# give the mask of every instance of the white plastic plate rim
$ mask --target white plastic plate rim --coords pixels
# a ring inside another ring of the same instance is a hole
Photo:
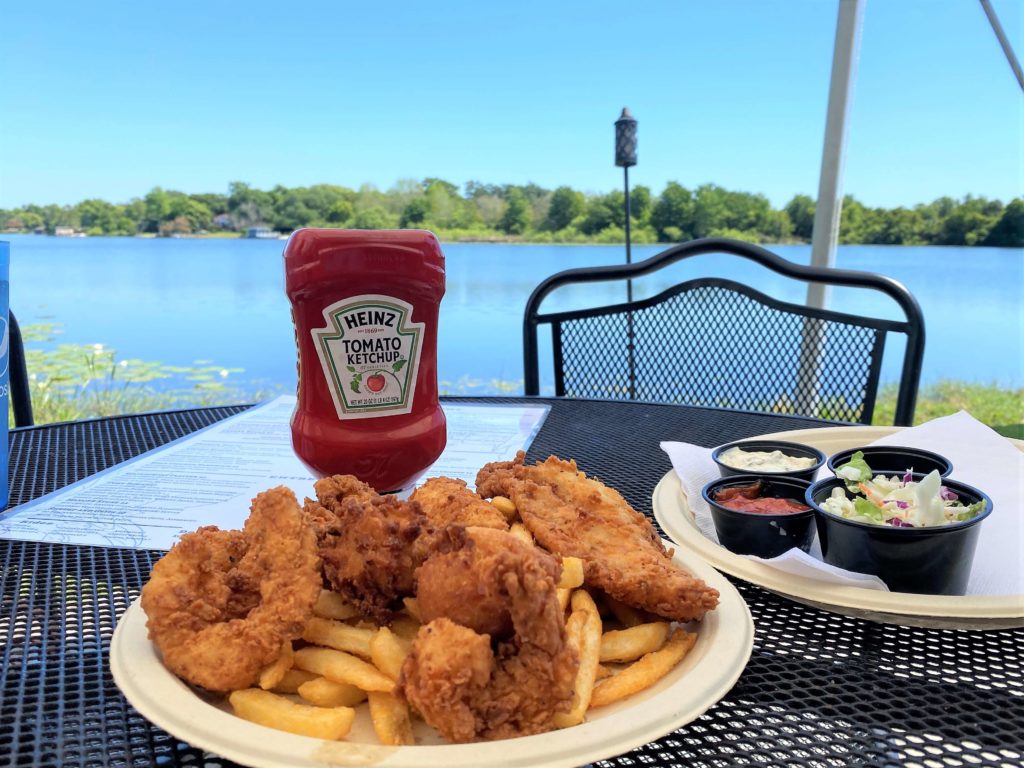
[[[705,560],[722,571],[781,594],[820,605],[905,616],[975,619],[1024,619],[1024,596],[950,596],[889,592],[832,584],[786,573],[754,560],[737,555],[705,537],[700,531],[688,506],[686,496],[674,471],[669,471],[656,486],[652,500],[655,519],[671,539],[697,553]],[[778,439],[809,444],[829,454],[860,446],[899,431],[901,427],[828,427],[788,431],[753,437],[748,439]],[[1024,441],[1010,440],[1023,451]]]
[[[676,551],[675,562],[720,591],[720,605],[697,626],[698,641],[683,662],[656,685],[620,703],[590,712],[586,723],[560,731],[503,741],[455,745],[387,747],[374,743],[328,742],[278,731],[242,720],[230,713],[226,703],[204,699],[165,668],[147,634],[145,615],[137,599],[118,622],[110,647],[110,664],[115,682],[133,707],[145,718],[185,742],[252,768],[324,768],[328,766],[380,765],[398,768],[504,766],[574,766],[618,755],[662,737],[700,716],[730,690],[744,669],[753,649],[754,626],[747,606],[733,585],[693,553]]]

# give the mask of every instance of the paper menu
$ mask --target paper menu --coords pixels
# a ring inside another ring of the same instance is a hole
[[[295,396],[282,396],[21,506],[0,514],[0,538],[84,545],[168,550],[180,534],[206,524],[239,529],[247,516],[251,498],[266,488],[285,484],[301,499],[312,494],[313,478],[292,451],[289,422],[295,403]],[[478,468],[489,461],[512,459],[517,450],[525,450],[539,430],[551,407],[542,405],[445,404],[448,427],[447,449],[423,478],[442,474],[465,480],[472,488]]]

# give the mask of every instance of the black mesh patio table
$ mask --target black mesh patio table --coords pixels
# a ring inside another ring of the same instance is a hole
[[[695,721],[643,747],[598,764],[602,766],[732,765],[797,765],[1024,766],[1024,629],[973,631],[929,629],[879,624],[808,607],[734,579],[756,622],[753,656],[736,685],[723,699]],[[185,744],[147,722],[125,700],[113,683],[108,664],[109,644],[118,619],[137,596],[160,552],[0,540],[0,766],[230,766],[228,761]],[[701,408],[621,402],[542,400],[553,407],[529,452],[530,460],[554,454],[575,458],[581,467],[619,489],[633,506],[650,516],[652,490],[671,466],[657,444],[662,440],[683,440],[708,446],[759,434],[826,425],[815,420]],[[101,419],[11,431],[11,505],[23,503],[245,409],[237,406]],[[487,398],[488,403],[525,402],[514,398]]]

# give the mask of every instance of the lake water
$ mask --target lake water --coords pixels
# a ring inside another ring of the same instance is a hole
[[[187,366],[199,360],[246,371],[230,377],[246,388],[293,390],[295,381],[295,351],[288,304],[283,291],[282,241],[221,239],[64,238],[6,235],[11,244],[11,306],[21,324],[56,322],[63,326],[62,342],[105,345],[116,349],[119,356]],[[883,273],[900,281],[914,293],[924,311],[927,338],[922,383],[948,378],[1018,387],[1024,385],[1024,251],[1010,249],[918,247],[841,246],[836,266]],[[502,382],[514,382],[522,392],[521,316],[529,293],[545,277],[565,268],[619,263],[624,260],[624,247],[475,244],[446,244],[447,292],[442,306],[439,345],[439,374],[447,391],[480,394],[498,392]],[[803,301],[802,287],[744,260],[708,255],[691,259],[633,284],[636,297],[650,296],[678,280],[708,270],[746,282],[781,299]],[[597,284],[554,293],[543,306],[547,310],[623,301],[623,288]],[[832,294],[831,305],[845,311],[879,311],[889,300],[853,301],[849,293],[839,289]],[[810,246],[779,246],[772,249],[792,261],[809,262]],[[634,247],[635,261],[653,255],[665,246]],[[896,378],[899,360],[887,361],[882,380]],[[551,392],[549,375],[541,383]]]

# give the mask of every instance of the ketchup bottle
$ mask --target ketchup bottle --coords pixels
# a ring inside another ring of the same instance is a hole
[[[433,233],[413,230],[384,231],[300,229],[289,238],[284,253],[286,291],[292,306],[298,356],[297,406],[291,421],[293,447],[298,457],[315,475],[352,474],[382,493],[407,488],[439,457],[446,443],[446,420],[437,398],[437,329],[439,305],[444,292],[444,257]]]

